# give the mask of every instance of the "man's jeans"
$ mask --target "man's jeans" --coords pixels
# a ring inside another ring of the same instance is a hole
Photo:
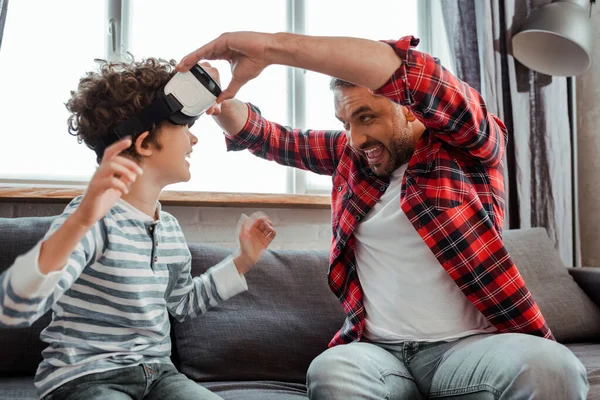
[[[98,399],[107,400],[129,400],[133,399],[156,400],[180,400],[184,399],[207,400],[217,400],[222,398],[207,389],[192,381],[177,371],[173,365],[167,364],[143,364],[138,366],[121,368],[105,372],[87,375],[68,382],[61,386],[43,399],[46,400],[94,400]]]
[[[565,346],[549,340],[529,335],[511,333],[475,335],[452,342],[408,342],[392,345],[357,342],[330,348],[313,360],[307,373],[307,384],[310,399],[344,400],[361,399],[400,399],[415,400],[429,398],[472,400],[502,399],[584,400],[589,389],[585,367]]]

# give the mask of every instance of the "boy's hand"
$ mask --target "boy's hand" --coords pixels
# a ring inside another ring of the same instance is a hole
[[[244,274],[252,268],[260,258],[265,250],[276,236],[276,232],[273,227],[273,224],[267,216],[261,212],[257,212],[248,217],[243,215],[244,220],[242,223],[239,235],[240,251],[240,255],[235,258],[234,262],[240,274]]]
[[[218,84],[220,88],[221,86],[220,77],[219,73],[217,69],[213,67],[207,62],[203,62],[199,64]],[[206,112],[207,115],[218,116],[221,111],[221,103],[216,103],[210,107]]]
[[[143,172],[141,168],[135,162],[128,158],[118,155],[123,151],[130,147],[132,143],[130,137],[117,142],[106,148],[102,161],[92,178],[88,186],[80,205],[73,216],[77,218],[78,223],[85,226],[90,227],[103,217],[116,203],[119,198],[124,194],[128,193],[130,187]]]

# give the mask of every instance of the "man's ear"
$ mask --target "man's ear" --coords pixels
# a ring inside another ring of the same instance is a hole
[[[414,114],[409,107],[404,106],[403,109],[405,118],[407,122],[413,122],[417,120],[416,116]]]
[[[135,141],[134,145],[135,147],[136,153],[142,156],[147,157],[152,155],[152,149],[148,146],[147,142],[145,145],[144,141],[148,136],[150,131],[146,131],[138,136]]]

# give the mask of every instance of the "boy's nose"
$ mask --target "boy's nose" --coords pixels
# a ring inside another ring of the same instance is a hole
[[[193,147],[194,146],[197,144],[198,140],[198,139],[195,135],[190,132],[191,143]]]

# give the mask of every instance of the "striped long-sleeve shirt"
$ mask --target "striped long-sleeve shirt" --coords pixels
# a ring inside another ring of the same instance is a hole
[[[169,214],[157,209],[157,221],[121,200],[84,237],[73,252],[63,269],[45,275],[41,274],[37,262],[42,240],[32,250],[16,259],[14,264],[0,276],[0,327],[27,327],[52,308],[52,322],[41,334],[41,339],[48,344],[36,374],[35,383],[41,398],[66,382],[84,375],[146,363],[170,363],[171,348],[169,314],[180,321],[197,316],[209,308],[247,289],[246,281],[238,272],[231,258],[227,258],[201,276],[191,278],[191,255],[177,220]],[[63,214],[54,221],[45,238],[52,234],[79,205],[82,197],[78,197],[67,206]]]

